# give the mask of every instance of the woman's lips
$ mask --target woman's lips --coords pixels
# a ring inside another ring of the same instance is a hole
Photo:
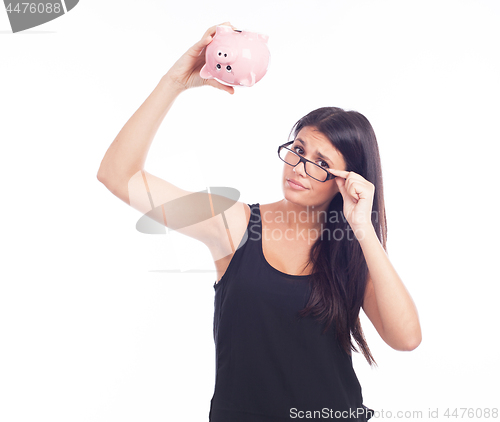
[[[297,190],[304,190],[308,189],[304,187],[301,185],[297,183],[299,182],[295,182],[291,179],[287,179],[287,182],[290,187]]]

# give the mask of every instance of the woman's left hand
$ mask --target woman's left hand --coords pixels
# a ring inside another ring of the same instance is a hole
[[[336,176],[335,181],[343,198],[344,204],[344,213],[345,217],[355,234],[360,229],[373,228],[371,217],[375,187],[373,184],[365,179],[360,175],[354,172],[349,172],[329,168],[329,172]]]

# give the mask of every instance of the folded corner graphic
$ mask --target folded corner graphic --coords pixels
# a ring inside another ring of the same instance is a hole
[[[223,213],[237,202],[240,196],[239,191],[233,188],[225,187],[210,187],[210,196],[207,190],[193,193],[173,200],[155,207],[150,211],[142,216],[136,223],[136,229],[140,232],[146,234],[166,234],[166,221],[168,221],[168,227],[169,231],[174,231],[202,222],[220,214],[225,219]]]
[[[38,26],[55,19],[68,12],[74,8],[78,4],[79,0],[32,0],[28,2],[20,1],[4,0],[5,6],[12,30],[15,33]]]
[[[79,0],[64,0],[64,1],[66,5],[66,11],[69,12],[71,10],[78,4]]]

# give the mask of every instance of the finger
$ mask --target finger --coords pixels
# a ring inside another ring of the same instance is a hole
[[[336,176],[343,177],[344,179],[348,176],[350,172],[345,171],[331,168],[328,168],[328,171],[334,175]]]
[[[357,181],[353,181],[352,183],[348,184],[347,189],[347,190],[351,196],[357,200],[362,199],[366,199],[366,186],[365,186]]]
[[[230,26],[233,30],[237,30],[236,29],[230,22],[224,22],[224,23],[210,27],[205,33],[201,39],[201,40],[194,44],[192,48],[194,53],[198,55],[201,54],[202,50],[213,40],[214,34],[215,36],[217,26],[225,25],[226,26]]]
[[[216,28],[220,25],[215,25],[206,30],[206,31],[200,40],[195,44],[194,44],[192,48],[197,54],[201,52],[203,49],[205,47],[212,41],[214,36],[216,32]],[[230,22],[227,22],[221,25],[227,24]]]
[[[194,44],[191,49],[195,55],[200,55],[203,50],[213,39],[213,35],[209,33],[207,31],[201,40]]]
[[[348,191],[351,197],[358,199],[359,197],[359,191],[360,190],[356,189],[356,185],[352,184],[353,185],[349,186]]]
[[[351,203],[357,203],[357,200],[355,195],[354,197],[350,194],[349,190],[346,185],[346,180],[341,178],[335,178],[336,182],[339,188],[339,190],[343,198],[344,202]]]
[[[226,26],[230,26],[234,28],[234,27],[229,21],[225,21],[227,22],[224,22],[216,26],[221,26],[225,25]]]
[[[345,180],[340,178],[336,178],[335,180],[339,189],[339,191],[344,199],[345,200],[348,194],[345,185]]]
[[[205,84],[208,85],[212,86],[221,90],[223,90],[229,93],[230,94],[234,94],[235,90],[234,91],[234,87],[225,85],[220,83],[214,79],[210,79],[208,80],[204,80],[206,81]]]
[[[226,22],[216,25],[213,26],[208,29],[207,30],[202,38],[202,41],[209,36],[213,37],[214,36],[216,32],[216,28],[219,26],[230,26],[233,30],[237,30],[236,29],[230,22]]]
[[[331,168],[326,169],[331,172],[333,174],[347,179],[349,177],[354,179],[365,180],[361,175],[352,171],[345,171],[337,169]]]
[[[225,22],[216,26],[222,26],[220,25],[226,26],[230,26],[233,30],[237,30],[237,28],[233,26],[230,22]]]

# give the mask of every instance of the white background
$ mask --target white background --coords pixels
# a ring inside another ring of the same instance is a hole
[[[145,235],[134,229],[140,213],[112,195],[96,178],[100,162],[115,136],[171,66],[211,26],[229,20],[236,28],[268,33],[271,62],[267,76],[252,88],[239,88],[234,96],[207,86],[182,93],[159,129],[144,168],[182,188],[195,191],[211,186],[229,186],[239,189],[243,203],[268,203],[282,199],[280,180],[283,164],[276,155],[277,146],[285,142],[292,125],[305,113],[322,106],[337,106],[362,112],[374,126],[381,152],[388,221],[388,254],[418,307],[423,333],[423,343],[413,352],[397,352],[384,343],[362,312],[362,322],[367,340],[379,367],[371,370],[361,354],[353,356],[366,406],[381,411],[439,410],[439,420],[457,420],[442,416],[447,408],[500,408],[498,396],[498,182],[500,67],[500,1],[221,1],[82,1],[67,15],[31,30],[12,35],[6,13],[0,12],[1,257],[0,314],[0,421],[207,421],[214,383],[215,359],[212,328],[215,270],[205,245],[179,234]]]

